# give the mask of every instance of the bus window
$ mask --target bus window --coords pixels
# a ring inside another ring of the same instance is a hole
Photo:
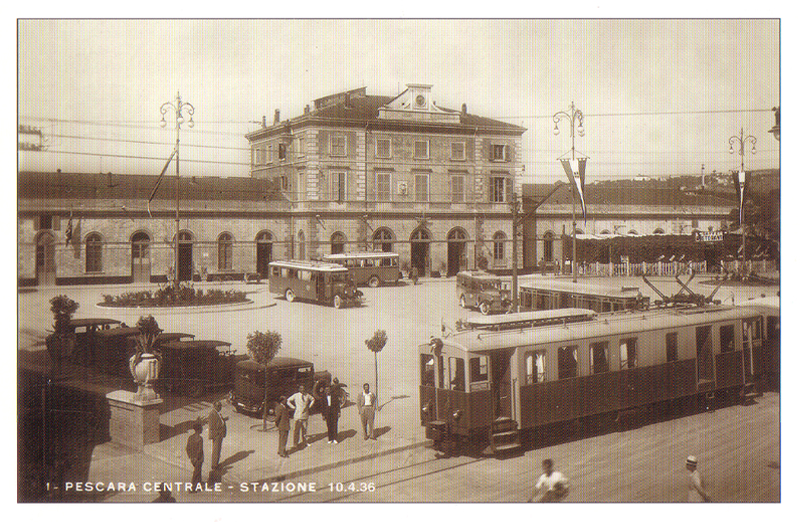
[[[636,338],[620,339],[620,369],[631,369],[636,367]]]
[[[526,369],[526,384],[531,384],[543,382],[545,379],[545,357],[546,353],[543,349],[542,351],[530,351],[525,353]]]
[[[290,269],[284,267],[284,268],[279,269],[281,270],[281,277],[284,278],[289,278],[290,276]]]
[[[281,268],[276,266],[275,266],[271,268],[271,275],[277,277],[279,277],[281,273]]]
[[[602,342],[592,343],[590,346],[590,358],[591,372],[595,374],[607,372],[609,371],[608,355],[608,344],[607,340]]]
[[[344,274],[342,273],[335,273],[331,274],[330,279],[332,283],[339,283],[344,282]]]
[[[373,260],[375,259],[367,258],[363,260],[363,266],[366,267],[374,267],[375,265],[375,261]]]
[[[448,357],[448,371],[449,369],[448,378],[449,388],[458,391],[465,391],[465,368],[464,359],[455,357]]]
[[[602,311],[605,312],[610,312],[611,310],[611,302],[607,300],[603,300],[602,303]]]
[[[304,281],[310,281],[311,279],[312,272],[305,270],[299,270],[298,273],[298,279]]]
[[[421,385],[431,387],[435,387],[435,379],[434,356],[430,354],[421,354],[420,357],[421,379]]]
[[[567,346],[565,347],[559,347],[558,352],[558,378],[561,379],[572,378],[577,376],[577,346]]]
[[[667,362],[674,362],[678,360],[678,351],[677,336],[677,332],[671,332],[666,334],[666,358]]]
[[[729,352],[734,351],[735,338],[734,337],[734,325],[724,325],[720,327],[720,348],[721,352]]]
[[[473,383],[481,381],[488,381],[488,358],[485,356],[476,357],[470,358],[470,382]]]

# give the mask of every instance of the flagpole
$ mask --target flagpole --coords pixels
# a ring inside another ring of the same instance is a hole
[[[180,177],[179,168],[179,157],[180,127],[185,121],[183,115],[184,109],[189,116],[188,125],[191,129],[194,125],[192,117],[195,109],[191,103],[181,101],[180,93],[178,92],[174,103],[169,101],[161,105],[160,111],[163,117],[160,123],[162,128],[166,126],[165,116],[169,109],[172,109],[175,115],[175,125],[176,137],[175,148],[173,153],[176,162],[175,203],[175,227],[176,227],[174,239],[174,265],[173,284],[177,285],[179,278],[179,243],[180,221],[180,204],[179,181]]]
[[[739,200],[741,238],[741,247],[742,251],[741,258],[741,278],[746,277],[746,230],[744,209],[745,197],[745,191],[747,178],[744,167],[745,144],[750,143],[752,147],[751,150],[752,154],[756,153],[755,145],[757,140],[753,135],[744,136],[743,128],[740,128],[740,136],[730,136],[729,141],[730,146],[729,153],[732,154],[735,152],[739,153],[741,162],[740,173],[737,177],[737,188],[740,196]],[[734,144],[738,144],[738,151],[734,150]]]
[[[574,164],[575,158],[575,122],[579,124],[577,129],[580,136],[584,136],[583,119],[583,113],[577,109],[572,101],[568,112],[562,111],[557,112],[553,117],[555,125],[554,134],[559,134],[558,123],[562,118],[567,119],[570,125],[571,147],[571,159]],[[573,182],[571,187],[572,207],[572,261],[571,263],[573,283],[577,283],[577,233],[575,211],[575,194],[579,180],[574,178],[574,172],[571,177]]]

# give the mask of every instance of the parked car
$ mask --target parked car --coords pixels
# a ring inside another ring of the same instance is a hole
[[[480,271],[462,271],[457,274],[457,290],[459,297],[459,303],[462,308],[471,308],[475,307],[484,315],[494,312],[508,312],[512,303],[509,297],[510,292],[499,277]]]
[[[313,363],[300,359],[284,357],[274,357],[267,365],[266,377],[267,389],[266,395],[267,413],[271,415],[280,396],[288,397],[297,392],[301,383],[306,391],[318,399],[327,384],[331,383],[332,377],[329,371],[315,372]],[[265,367],[251,359],[237,362],[234,372],[234,386],[229,395],[229,401],[238,412],[259,416],[263,414],[263,406],[265,402]],[[344,385],[340,384],[340,400],[342,405],[346,404],[348,396]]]

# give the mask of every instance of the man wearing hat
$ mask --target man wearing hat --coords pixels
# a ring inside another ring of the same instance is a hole
[[[689,472],[688,477],[688,502],[711,502],[710,495],[706,492],[702,486],[702,480],[697,468],[698,461],[696,456],[692,455],[688,455],[686,462],[686,468]]]
[[[204,459],[203,444],[203,440],[201,436],[202,430],[202,424],[200,420],[196,420],[193,425],[194,433],[188,437],[186,448],[186,452],[193,466],[194,471],[192,478],[192,483],[195,488],[201,483],[201,472]]]

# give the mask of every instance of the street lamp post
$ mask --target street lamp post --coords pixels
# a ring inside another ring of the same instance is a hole
[[[745,173],[744,166],[745,144],[751,144],[751,150],[752,154],[756,153],[755,145],[757,140],[753,135],[744,136],[743,129],[741,127],[739,136],[731,136],[729,139],[730,148],[728,153],[735,154],[734,144],[738,146],[738,152],[740,156],[741,165],[737,181],[740,194],[740,226],[742,235],[741,244],[742,251],[741,260],[741,275],[745,277],[746,269],[746,233],[744,205]]]
[[[584,117],[581,111],[575,107],[572,101],[568,112],[564,111],[560,111],[554,114],[553,119],[555,124],[554,131],[555,136],[559,134],[558,122],[562,119],[566,119],[569,123],[570,127],[571,147],[571,152],[572,160],[575,160],[575,123],[578,123],[577,131],[580,136],[584,137],[583,119]],[[574,183],[571,189],[572,205],[572,278],[574,283],[577,283],[576,227],[575,204],[575,188]]]
[[[175,129],[176,133],[175,150],[175,162],[176,166],[175,171],[176,178],[175,187],[175,225],[176,227],[174,241],[174,265],[173,284],[177,285],[179,278],[179,266],[178,262],[179,248],[180,214],[179,179],[180,179],[179,168],[179,154],[180,132],[181,124],[186,123],[191,129],[194,125],[192,117],[194,112],[194,108],[192,104],[182,101],[178,91],[176,98],[173,102],[167,102],[161,105],[160,110],[162,117],[160,124],[162,128],[166,127],[165,115],[171,109],[175,115]],[[187,123],[184,118],[183,114],[184,110],[189,118]]]

